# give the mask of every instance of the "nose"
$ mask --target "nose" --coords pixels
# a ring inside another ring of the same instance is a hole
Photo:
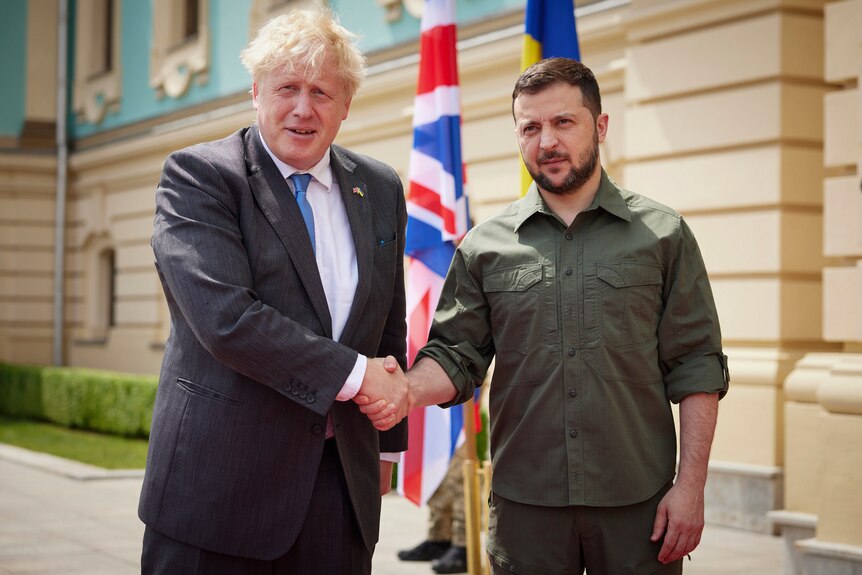
[[[540,149],[548,151],[555,149],[559,143],[555,131],[552,127],[544,126],[541,131],[540,140]]]
[[[305,118],[310,117],[312,113],[312,105],[310,93],[306,90],[300,90],[294,101],[294,106],[292,112],[294,116]]]

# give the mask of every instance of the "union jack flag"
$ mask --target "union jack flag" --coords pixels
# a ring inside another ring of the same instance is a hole
[[[414,142],[410,157],[409,184],[407,199],[408,221],[406,240],[406,251],[408,258],[407,320],[408,324],[408,362],[412,365],[418,351],[425,344],[445,277],[455,251],[455,242],[467,232],[469,219],[465,190],[466,174],[462,160],[460,98],[456,52],[455,0],[426,0],[421,21],[419,76],[413,116]],[[461,408],[443,409],[434,406],[413,410],[409,415],[409,447],[399,466],[398,491],[416,504],[423,505],[433,493],[445,475],[449,461],[459,441],[463,418]]]

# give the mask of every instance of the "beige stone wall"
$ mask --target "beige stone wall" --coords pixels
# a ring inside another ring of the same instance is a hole
[[[784,537],[793,544],[789,556],[795,573],[839,573],[859,570],[862,563],[862,530],[858,521],[862,513],[862,495],[859,488],[859,472],[862,468],[858,438],[862,436],[862,188],[862,98],[859,81],[862,70],[862,0],[829,1],[824,10],[824,78],[833,87],[824,97],[823,256],[827,258],[823,271],[822,338],[836,345],[841,353],[808,353],[787,379],[786,428],[786,497],[784,510],[775,514],[778,524],[786,527]]]
[[[172,151],[197,142],[220,138],[253,121],[250,99],[248,109],[216,118],[205,114],[177,129],[166,128],[135,139],[101,146],[74,154],[70,162],[70,188],[68,200],[67,239],[66,347],[68,364],[139,373],[157,373],[169,327],[169,315],[154,267],[150,239],[152,231],[155,192],[165,158]],[[100,256],[109,250],[113,252],[115,272],[113,303],[105,294],[107,278],[99,270]],[[109,310],[105,307],[113,305],[113,326],[109,320]]]
[[[51,362],[52,354],[54,212],[55,208],[55,161],[51,155],[0,153],[0,361],[23,363],[46,364]]]
[[[17,138],[6,139],[2,144],[10,149],[0,151],[0,361],[42,364],[52,362],[53,307],[54,231],[56,183],[56,160],[49,152],[35,151],[50,148],[54,142],[56,103],[57,4],[54,0],[32,0],[28,10],[27,29],[26,105],[24,123]]]

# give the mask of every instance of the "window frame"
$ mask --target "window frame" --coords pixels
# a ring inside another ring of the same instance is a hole
[[[156,92],[158,98],[170,97],[177,98],[185,94],[193,81],[199,84],[205,84],[208,80],[210,65],[210,57],[209,0],[197,0],[197,33],[193,36],[185,36],[187,7],[186,0],[179,2],[172,0],[153,0],[153,12],[152,45],[150,63],[150,85]]]
[[[73,87],[73,111],[79,119],[94,124],[100,124],[109,112],[117,109],[121,96],[121,2],[117,0],[78,0],[76,5],[75,26],[75,75]],[[106,21],[110,18],[110,24]]]

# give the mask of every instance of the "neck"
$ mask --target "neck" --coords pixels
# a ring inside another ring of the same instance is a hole
[[[595,170],[588,180],[580,187],[566,194],[555,194],[547,192],[541,188],[537,188],[543,199],[552,212],[560,218],[567,226],[571,226],[577,215],[590,206],[598,190],[601,180],[601,168],[598,164]]]

